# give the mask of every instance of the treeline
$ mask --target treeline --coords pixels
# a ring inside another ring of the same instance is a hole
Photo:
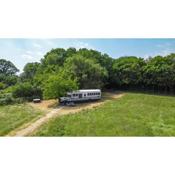
[[[131,57],[124,57],[114,60],[113,65],[112,81],[117,87],[127,89],[133,89],[140,90],[157,92],[164,93],[169,93],[174,94],[175,92],[175,54],[169,54],[171,55],[163,56],[156,56],[152,58],[151,57],[145,60],[143,58]]]
[[[29,100],[37,97],[46,99],[55,98],[64,95],[68,91],[79,89],[99,88],[106,89],[111,89],[140,90],[175,94],[175,54],[171,54],[166,56],[157,56],[146,59],[140,58],[133,56],[122,57],[114,59],[107,55],[95,50],[82,49],[76,50],[75,48],[61,49],[63,48],[52,49],[52,50],[44,55],[40,62],[41,63],[35,62],[26,64],[21,74],[17,76],[16,74],[18,70],[13,63],[0,58],[0,83],[1,95],[7,93],[11,93],[13,98],[23,98]]]

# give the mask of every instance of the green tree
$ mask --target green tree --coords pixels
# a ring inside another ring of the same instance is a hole
[[[119,86],[120,87],[124,86],[127,87],[134,87],[139,86],[142,82],[142,71],[144,64],[145,66],[145,61],[141,58],[133,57],[135,56],[132,56],[128,57],[121,57],[115,60],[113,64],[112,78],[115,85]]]
[[[111,72],[113,59],[106,54],[102,54],[102,53],[92,49],[89,50],[85,48],[81,48],[83,49],[78,49],[80,50],[76,53],[84,57],[85,58],[90,59],[96,62],[97,63],[98,63],[103,67],[105,67],[109,74],[110,70]]]
[[[53,49],[49,52],[45,54],[47,55],[44,55],[44,59],[41,59],[41,64],[47,67],[48,65],[57,66],[61,66],[63,65],[67,55],[66,54],[66,50],[62,48],[56,48],[58,49]]]
[[[0,74],[6,75],[7,76],[14,75],[19,71],[12,62],[8,61],[4,59],[0,59]]]
[[[64,69],[67,75],[71,77],[72,79],[76,79],[80,88],[86,89],[87,88],[99,88],[103,87],[104,83],[103,79],[104,80],[107,76],[107,72],[106,69],[100,66],[101,65],[97,63],[92,60],[86,58],[80,55],[74,55],[66,60],[64,67]]]
[[[8,61],[4,59],[0,59],[0,82],[4,83],[7,86],[13,85],[17,82],[17,78],[16,73],[19,71],[12,62]]]
[[[77,84],[75,80],[71,80],[68,76],[65,75],[63,71],[58,74],[52,75],[50,75],[46,82],[44,84],[43,91],[45,100],[46,99],[55,99],[61,96],[63,96],[67,93],[65,92],[71,91],[77,89]]]
[[[143,77],[144,83],[149,87],[153,87],[151,88],[155,91],[163,91],[161,90],[168,92],[166,91],[172,90],[175,84],[175,57],[169,55],[165,57],[161,56],[157,56],[149,59],[147,62],[146,66],[144,68],[144,72]]]
[[[105,77],[105,79],[103,79],[103,82],[106,87],[111,87],[112,79],[112,69],[113,59],[106,54],[102,54],[102,53],[92,49],[89,49],[91,50],[84,48],[81,49],[80,48],[78,52],[77,50],[77,54],[81,55],[82,56],[87,59],[93,60],[96,63],[101,64],[99,65],[106,69],[108,76]]]
[[[32,63],[28,63],[24,66],[23,73],[21,75],[21,79],[24,81],[32,81],[40,65],[40,63],[36,62]]]

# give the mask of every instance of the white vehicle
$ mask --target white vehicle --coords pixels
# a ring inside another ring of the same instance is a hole
[[[65,104],[67,104],[73,102],[77,102],[88,101],[97,100],[101,99],[101,90],[99,89],[88,89],[86,90],[79,90],[71,92],[68,92],[66,97],[63,97],[59,98],[59,102]]]

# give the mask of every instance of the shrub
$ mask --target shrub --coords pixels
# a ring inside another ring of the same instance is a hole
[[[42,92],[40,88],[38,87],[33,86],[29,83],[21,83],[17,85],[16,85],[13,90],[12,92],[13,96],[13,97],[18,98],[24,98],[25,100],[32,101],[33,98],[42,98]]]
[[[15,103],[15,99],[12,97],[12,94],[7,94],[9,93],[5,94],[0,94],[0,105],[6,105],[10,104]]]
[[[0,83],[0,90],[4,89],[5,88],[5,84],[1,82]]]

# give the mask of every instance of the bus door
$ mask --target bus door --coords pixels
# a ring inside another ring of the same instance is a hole
[[[82,98],[82,94],[79,94],[79,98]]]

